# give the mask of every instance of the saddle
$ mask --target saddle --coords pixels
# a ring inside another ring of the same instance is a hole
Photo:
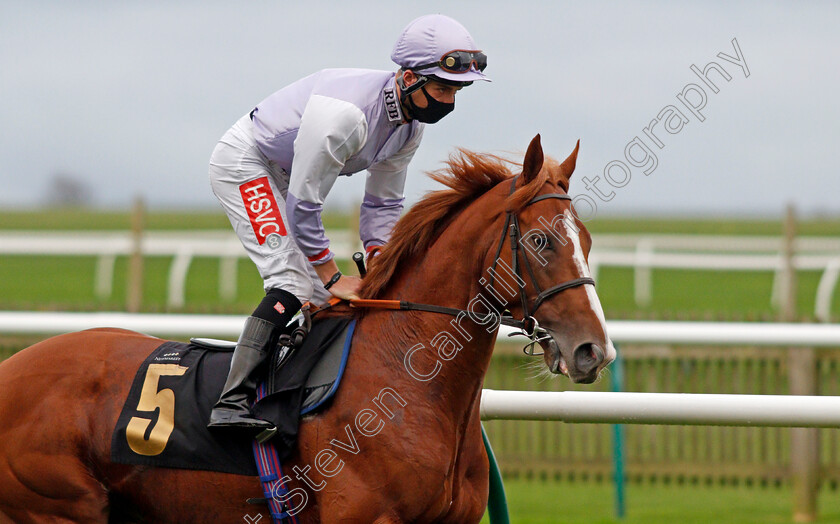
[[[235,342],[193,338],[190,343],[168,341],[163,343],[148,356],[138,370],[112,435],[111,457],[114,462],[162,467],[216,471],[253,476],[257,475],[252,448],[253,436],[246,432],[214,432],[205,428],[209,414],[220,394],[229,369]],[[349,354],[355,321],[352,317],[329,317],[314,321],[310,331],[300,347],[289,355],[279,344],[268,361],[265,381],[259,388],[265,393],[253,407],[256,416],[272,422],[277,430],[271,437],[281,460],[289,455],[296,445],[300,417],[325,409],[338,388]]]

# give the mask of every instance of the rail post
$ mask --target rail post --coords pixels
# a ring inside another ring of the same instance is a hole
[[[236,297],[237,289],[238,261],[238,257],[234,255],[226,255],[219,258],[219,295],[222,301],[227,302],[232,302]]]
[[[817,508],[817,494],[819,483],[819,461],[818,430],[814,428],[791,428],[791,473],[793,488],[793,522],[812,522],[816,520]],[[780,292],[780,321],[793,323],[796,319],[797,281],[796,268],[794,264],[796,235],[796,222],[795,209],[791,203],[786,208],[783,230],[783,265]],[[788,358],[789,395],[816,395],[816,356],[814,348],[788,348]]]
[[[650,305],[652,300],[652,266],[654,254],[654,244],[652,240],[647,238],[641,238],[637,244],[635,253],[634,270],[634,297],[636,305],[642,307],[646,307]]]
[[[624,518],[626,513],[625,502],[624,456],[625,441],[623,424],[614,424],[612,427],[613,432],[612,436],[615,492],[615,498],[614,502],[616,518],[620,520]],[[612,372],[610,376],[611,387],[611,391],[616,392],[621,392],[623,388],[624,375],[623,362],[621,358],[619,349],[616,345],[616,358],[611,365]]]
[[[143,198],[139,196],[135,198],[132,210],[131,221],[131,254],[129,259],[128,278],[126,297],[126,310],[131,313],[135,313],[140,311],[142,303],[143,283],[143,252],[142,241],[144,226],[145,212]]]

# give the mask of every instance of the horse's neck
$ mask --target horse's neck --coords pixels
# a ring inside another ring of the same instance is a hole
[[[444,314],[423,312],[392,312],[377,316],[385,323],[378,332],[388,346],[398,350],[389,352],[394,367],[408,379],[400,386],[407,388],[420,399],[435,398],[446,402],[452,416],[463,420],[474,407],[489,364],[495,337],[495,330],[488,332],[487,327],[478,325],[465,315],[458,318]],[[398,299],[418,303],[438,305],[464,310],[479,293],[480,264],[476,263],[479,253],[473,250],[481,230],[460,229],[457,233],[443,234],[422,259],[401,270],[401,275],[383,298]]]

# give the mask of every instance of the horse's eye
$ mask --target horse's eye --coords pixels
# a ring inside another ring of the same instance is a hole
[[[547,235],[536,235],[533,237],[533,241],[535,248],[540,249],[551,249],[552,247],[551,241]]]

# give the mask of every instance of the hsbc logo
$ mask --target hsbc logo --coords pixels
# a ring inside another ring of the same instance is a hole
[[[287,231],[277,204],[269,184],[268,177],[262,177],[238,186],[253,230],[260,246],[270,238],[269,247],[279,247],[277,236],[287,236]]]

